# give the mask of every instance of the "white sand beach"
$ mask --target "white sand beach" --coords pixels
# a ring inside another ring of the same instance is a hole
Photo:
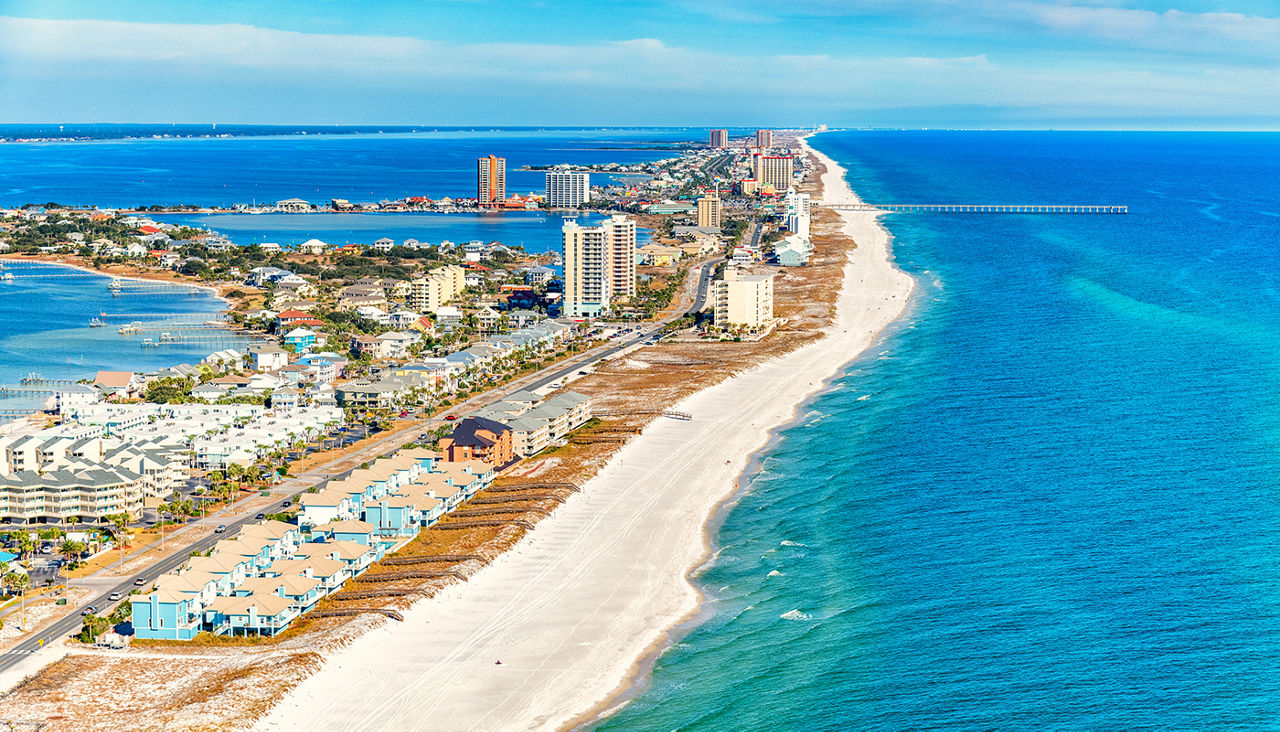
[[[626,690],[640,660],[663,642],[671,628],[696,613],[700,597],[688,578],[711,551],[705,527],[718,505],[731,495],[752,454],[767,445],[772,430],[794,421],[798,406],[872,343],[880,331],[899,316],[907,304],[914,281],[891,263],[888,235],[870,212],[844,212],[845,230],[857,244],[847,264],[835,322],[823,339],[689,397],[677,408],[693,415],[692,422],[659,419],[618,453],[607,467],[523,542],[473,578],[411,608],[403,623],[389,622],[329,658],[324,668],[296,688],[259,725],[259,729],[432,730],[556,729],[572,724]],[[819,153],[828,170],[823,180],[825,201],[856,200],[837,164]]]

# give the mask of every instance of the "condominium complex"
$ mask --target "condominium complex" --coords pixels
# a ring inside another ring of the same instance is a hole
[[[506,198],[506,159],[490,155],[478,159],[477,186],[477,199],[480,206],[492,206],[501,205]]]
[[[409,307],[420,312],[435,312],[458,296],[465,288],[466,269],[456,265],[447,265],[432,270],[425,276],[411,281],[408,302]]]
[[[715,129],[710,131],[710,147],[721,149],[728,147],[728,137],[726,129]]]
[[[546,189],[548,205],[553,208],[574,208],[589,202],[590,198],[589,173],[551,171],[546,173]]]
[[[721,202],[718,196],[713,195],[699,197],[697,205],[697,227],[721,227]]]
[[[756,131],[756,146],[763,150],[767,150],[773,148],[773,130],[761,129]]]
[[[612,290],[612,280],[609,274],[612,266],[612,254],[603,227],[583,227],[574,220],[567,220],[562,228],[563,246],[564,286],[562,313],[569,317],[585,317],[597,315],[608,308]]]
[[[624,215],[614,215],[599,226],[585,227],[572,220],[567,220],[563,227],[564,297],[563,314],[569,317],[588,317],[597,315],[607,309],[614,298],[631,296],[635,294],[635,254],[636,232],[635,222]]]
[[[96,436],[74,437],[47,430],[33,435],[0,437],[0,520],[9,523],[54,523],[74,519],[86,522],[99,522],[107,515],[123,513],[136,517],[142,509],[144,499],[165,497],[185,480],[184,463],[171,452],[154,445],[132,445]]]
[[[714,316],[716,324],[723,327],[741,327],[756,329],[763,327],[773,319],[773,275],[748,275],[740,273],[735,267],[727,267],[723,279],[715,282],[713,287],[714,303]]]
[[[791,187],[794,170],[794,159],[790,156],[755,155],[754,160],[754,168],[755,178],[762,188],[771,187],[776,192],[785,191]]]

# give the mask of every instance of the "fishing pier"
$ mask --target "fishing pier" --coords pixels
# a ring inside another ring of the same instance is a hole
[[[1049,204],[882,204],[860,203],[831,203],[815,201],[812,206],[841,211],[880,211],[894,213],[952,213],[975,214],[1098,214],[1123,215],[1128,213],[1128,205],[1071,205]]]

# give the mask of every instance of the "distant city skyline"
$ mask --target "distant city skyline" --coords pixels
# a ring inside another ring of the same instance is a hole
[[[84,0],[0,0],[0,92],[6,100],[0,123],[80,122],[321,124],[791,126],[1154,129],[1280,129],[1280,8],[1262,0],[972,0],[817,0],[788,4],[743,0],[657,0],[632,4],[474,0],[428,3],[224,2],[193,5],[148,0],[92,2]]]

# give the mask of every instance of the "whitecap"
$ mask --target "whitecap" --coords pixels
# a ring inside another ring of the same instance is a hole
[[[767,577],[786,576],[778,570],[773,570],[768,573]]]
[[[784,540],[781,542],[781,546],[802,547],[807,547],[807,545],[801,542],[797,542],[788,540]]]
[[[802,620],[807,621],[812,619],[812,615],[805,613],[803,613],[797,609],[792,610],[778,616],[782,619],[793,620]]]
[[[871,394],[867,394],[861,396],[857,398],[857,401],[864,401],[870,399],[872,395]]]

